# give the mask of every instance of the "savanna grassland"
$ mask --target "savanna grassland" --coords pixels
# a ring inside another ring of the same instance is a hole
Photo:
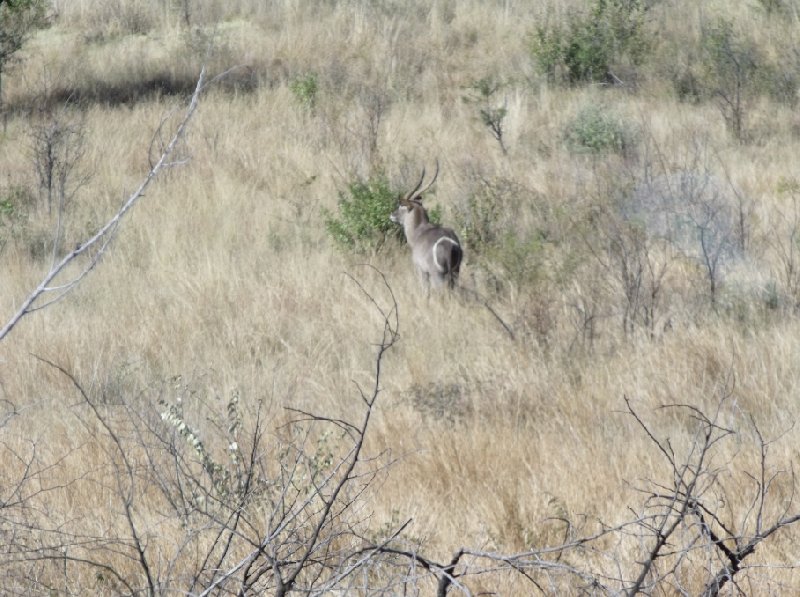
[[[139,185],[180,121],[204,64],[209,82],[171,161],[120,224],[94,268],[61,299],[22,318],[0,344],[0,591],[4,594],[360,594],[436,594],[556,594],[794,594],[800,587],[795,467],[800,443],[800,111],[800,8],[794,0],[511,1],[54,0],[45,26],[34,31],[2,73],[3,130],[0,134],[0,316],[4,325],[52,266],[102,226]],[[419,284],[398,231],[353,228],[345,240],[330,231],[356,187],[405,193],[439,161],[439,176],[424,200],[462,238],[465,254],[458,291],[429,295]],[[65,285],[88,263],[83,257],[53,284]]]

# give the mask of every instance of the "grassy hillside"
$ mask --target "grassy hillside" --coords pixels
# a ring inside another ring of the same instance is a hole
[[[7,594],[80,594],[273,592],[309,544],[317,546],[291,590],[353,594],[434,594],[519,594],[627,593],[640,577],[643,591],[658,594],[724,594],[791,594],[799,589],[796,480],[800,338],[799,7],[794,0],[739,2],[644,1],[462,2],[53,0],[48,26],[34,33],[2,75],[4,125],[0,138],[0,312],[3,325],[53,264],[107,221],[144,178],[181,116],[204,64],[211,80],[174,159],[120,226],[97,266],[64,298],[23,318],[0,345],[0,588]],[[359,251],[338,246],[326,227],[359,181],[404,193],[439,160],[439,179],[424,200],[460,235],[466,252],[458,292],[429,296],[415,278],[407,246],[395,237],[365,233]],[[330,502],[345,467],[366,412],[371,416],[356,467]],[[455,569],[441,571],[463,547]]]

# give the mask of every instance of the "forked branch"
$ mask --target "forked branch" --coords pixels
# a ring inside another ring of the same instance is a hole
[[[239,561],[222,573],[198,595],[205,596],[229,590],[236,584],[238,595],[264,594],[268,590],[277,597],[296,591],[311,594],[322,594],[324,586],[334,590],[349,576],[366,564],[381,550],[379,545],[368,550],[346,549],[343,553],[331,546],[336,538],[355,534],[352,526],[343,522],[345,513],[352,509],[377,472],[372,468],[365,472],[359,469],[369,462],[362,451],[381,386],[382,364],[385,353],[393,346],[398,337],[397,302],[383,274],[376,270],[390,296],[390,308],[384,309],[356,278],[350,277],[375,307],[383,320],[383,329],[375,357],[374,384],[371,390],[358,389],[364,406],[361,421],[356,424],[343,419],[320,415],[297,409],[288,410],[301,416],[293,424],[326,424],[339,428],[352,444],[341,458],[319,479],[311,477],[307,484],[307,492],[297,495],[296,501],[287,501],[270,521],[258,545]],[[293,471],[284,483],[294,486],[299,480]],[[300,544],[296,543],[295,538],[302,527],[304,538]],[[382,544],[384,545],[403,531],[404,525]]]
[[[736,462],[732,461],[721,467],[712,464],[718,457],[717,447],[726,437],[741,436],[741,432],[721,424],[724,409],[729,406],[736,410],[730,400],[732,383],[729,378],[715,412],[709,416],[697,407],[685,404],[668,405],[662,408],[683,411],[699,425],[685,458],[677,458],[668,440],[659,439],[626,399],[628,412],[665,457],[672,472],[672,482],[660,483],[650,479],[653,490],[648,490],[647,509],[652,510],[640,517],[641,529],[653,539],[650,549],[640,562],[638,575],[625,589],[626,594],[632,596],[670,585],[680,587],[679,569],[688,567],[692,561],[692,553],[702,550],[721,565],[716,571],[706,570],[702,593],[706,597],[714,597],[745,568],[744,560],[754,552],[759,544],[780,530],[800,520],[800,513],[792,513],[795,481],[793,474],[789,480],[792,491],[781,512],[766,524],[765,518],[778,499],[773,486],[785,472],[771,470],[767,457],[767,448],[771,442],[765,439],[751,416],[749,422],[753,429],[760,457],[756,471],[741,471],[754,482],[755,491],[744,511],[733,511],[724,521],[718,512],[721,473]],[[663,561],[662,571],[655,565]]]

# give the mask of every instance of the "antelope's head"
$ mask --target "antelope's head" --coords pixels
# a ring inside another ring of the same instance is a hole
[[[432,180],[426,185],[424,189],[420,190],[424,181],[426,172],[424,167],[419,181],[412,191],[403,196],[401,194],[398,198],[398,207],[391,213],[390,217],[391,221],[404,226],[406,216],[416,208],[424,210],[422,203],[422,196],[435,182],[438,176],[439,168],[439,164],[437,159],[436,166],[436,170]]]
[[[426,211],[422,204],[422,196],[434,183],[438,177],[439,165],[437,160],[433,179],[421,190],[425,177],[424,167],[419,181],[409,194],[398,196],[398,207],[390,216],[391,220],[403,226],[406,239],[411,249],[412,260],[419,277],[427,286],[440,287],[446,284],[453,289],[459,273],[463,254],[459,239],[454,230],[430,222]]]

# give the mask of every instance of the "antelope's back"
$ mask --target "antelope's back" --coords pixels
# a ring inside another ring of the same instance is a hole
[[[458,238],[454,231],[448,228],[435,228],[432,235],[435,240],[431,248],[433,260],[438,271],[445,274],[453,272],[458,273],[463,254],[463,251]]]

